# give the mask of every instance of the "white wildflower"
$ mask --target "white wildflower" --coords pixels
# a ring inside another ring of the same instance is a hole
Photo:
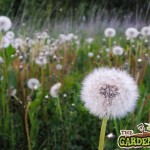
[[[84,103],[86,108],[93,114],[101,118],[107,117],[108,118],[120,118],[125,116],[128,112],[132,112],[136,106],[136,102],[138,98],[138,88],[133,78],[125,71],[113,68],[112,69],[106,68],[98,68],[100,69],[96,69],[85,78],[82,84],[81,97],[81,98]]]

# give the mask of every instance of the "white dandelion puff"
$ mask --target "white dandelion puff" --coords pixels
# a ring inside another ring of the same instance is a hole
[[[24,42],[23,41],[21,38],[17,38],[16,40],[15,38],[15,45],[14,45],[16,49],[20,49],[21,48],[22,50]]]
[[[40,66],[42,66],[48,63],[47,58],[44,56],[40,56],[35,59],[35,63],[39,65]]]
[[[9,31],[6,33],[6,37],[11,41],[13,39],[14,39],[15,34],[11,31]]]
[[[141,34],[146,37],[149,36],[150,36],[150,27],[143,27],[141,30]]]
[[[27,84],[28,88],[33,90],[37,90],[40,84],[40,83],[37,79],[33,78],[32,78],[28,80]]]
[[[59,96],[58,95],[61,85],[61,83],[57,83],[53,85],[50,90],[50,95],[55,98]]]
[[[2,57],[0,57],[0,64],[4,63],[4,61]]]
[[[124,51],[123,48],[119,46],[115,46],[115,48],[114,46],[112,50],[114,55],[122,55]]]
[[[106,28],[104,32],[104,35],[107,37],[113,37],[117,34],[116,33],[115,29],[111,28]]]
[[[92,38],[87,38],[86,41],[89,45],[90,44],[95,40]]]
[[[88,55],[88,57],[92,58],[94,55],[94,53],[93,52],[89,52]]]
[[[62,65],[61,64],[57,64],[56,67],[57,70],[61,70],[62,69]]]
[[[126,37],[128,37],[130,39],[136,38],[139,34],[139,31],[135,28],[127,28],[125,32]]]
[[[106,68],[98,68],[100,69],[96,69],[85,78],[82,84],[81,97],[81,98],[84,103],[86,108],[93,114],[99,117],[100,118],[105,118],[103,117],[110,118],[120,118],[125,116],[128,112],[132,112],[136,106],[136,102],[138,98],[138,88],[133,78],[125,71],[113,68],[112,69]]]
[[[4,16],[0,16],[0,31],[8,31],[11,27],[12,24],[10,19],[8,17]]]
[[[6,48],[10,45],[10,41],[9,40],[5,35],[2,39],[0,46],[0,48]]]

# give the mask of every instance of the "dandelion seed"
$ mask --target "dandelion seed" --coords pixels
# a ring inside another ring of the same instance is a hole
[[[101,69],[96,69],[85,78],[82,84],[81,97],[81,98],[84,103],[86,108],[93,114],[99,117],[100,118],[105,118],[103,117],[110,118],[120,118],[125,116],[128,112],[132,112],[134,110],[138,96],[138,89],[136,83],[133,79],[126,71],[122,71],[118,69],[112,68],[114,69],[104,68],[99,68]]]
[[[58,93],[60,89],[61,85],[61,83],[57,83],[53,85],[50,90],[50,95],[55,98],[58,97]]]
[[[104,33],[106,37],[113,37],[117,34],[116,33],[115,29],[111,28],[106,28],[108,29],[105,29]]]
[[[10,19],[8,17],[4,16],[0,16],[0,31],[8,31],[11,27],[12,24]]]
[[[133,39],[137,37],[139,35],[139,31],[135,28],[128,28],[127,30],[126,28],[125,34],[129,39]]]
[[[28,80],[27,85],[29,89],[33,90],[37,90],[40,84],[38,80],[34,78],[32,78]]]
[[[113,54],[116,55],[122,55],[124,51],[122,47],[119,46],[115,46],[112,51],[113,51]]]

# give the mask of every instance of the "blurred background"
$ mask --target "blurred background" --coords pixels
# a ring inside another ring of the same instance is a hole
[[[122,30],[130,26],[140,27],[144,25],[148,25],[149,21],[150,9],[150,1],[148,0],[140,1],[142,0],[115,0],[111,1],[107,0],[93,0],[89,1],[85,0],[74,0],[76,1],[70,0],[0,0],[0,14],[8,16],[13,20],[14,28],[23,24],[29,27],[28,30],[38,29],[45,28],[53,28],[53,32],[71,32],[72,30],[78,32],[83,31],[88,31],[89,34],[97,33],[100,29],[104,30],[103,29],[110,26]]]

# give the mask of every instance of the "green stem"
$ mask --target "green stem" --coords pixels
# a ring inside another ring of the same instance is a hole
[[[60,115],[61,120],[62,118],[62,113],[60,104],[60,100],[57,96],[57,109]]]
[[[117,137],[119,137],[119,131],[117,123],[117,120],[115,118],[114,123],[116,131]]]
[[[28,103],[25,110],[25,127],[27,138],[28,146],[28,150],[29,150],[33,149],[31,147],[30,137],[28,125],[28,113],[29,107],[29,103]]]
[[[105,133],[107,122],[108,119],[104,117],[102,121],[101,132],[100,133],[99,146],[98,150],[103,150],[104,146]]]

